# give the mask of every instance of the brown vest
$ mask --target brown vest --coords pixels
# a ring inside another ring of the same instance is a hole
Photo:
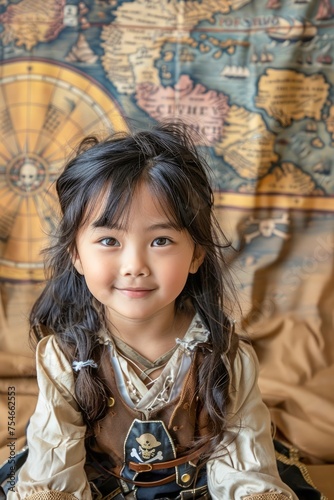
[[[203,353],[198,349],[194,355],[191,365],[183,385],[181,393],[178,397],[157,410],[153,410],[149,415],[149,420],[162,420],[174,442],[176,449],[177,457],[187,454],[189,457],[189,451],[195,440],[206,435],[208,431],[208,422],[207,413],[204,408],[200,408],[196,394],[198,368],[203,359]],[[111,406],[106,416],[94,426],[94,437],[90,442],[90,449],[95,452],[108,454],[114,465],[114,473],[119,474],[124,461],[124,443],[128,432],[134,419],[146,420],[145,414],[130,407],[126,404],[118,390],[115,375],[110,361],[104,357],[99,374],[101,378],[110,389],[110,402]],[[109,357],[109,350],[106,350],[104,356]],[[197,461],[191,456],[191,460]]]

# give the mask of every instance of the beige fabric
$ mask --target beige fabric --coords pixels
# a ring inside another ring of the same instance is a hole
[[[91,500],[91,495],[87,479],[84,472],[85,452],[84,442],[85,430],[80,412],[73,397],[74,385],[73,371],[63,354],[59,350],[54,337],[50,336],[40,342],[37,352],[38,379],[40,390],[37,407],[28,430],[30,453],[27,461],[21,470],[15,493],[9,492],[8,500],[24,500],[43,490],[65,490],[81,500]],[[278,475],[270,431],[269,413],[262,401],[257,384],[257,364],[255,354],[249,345],[242,343],[236,356],[233,372],[229,427],[222,445],[227,451],[209,461],[207,468],[209,489],[213,500],[241,499],[246,495],[258,493],[270,490],[285,494],[287,498],[296,500],[295,495],[283,484]]]
[[[323,495],[322,500],[334,500],[333,482],[334,474],[334,464],[328,464],[326,465],[307,465],[308,472],[313,482],[322,493]]]
[[[290,213],[286,229],[289,239],[283,240],[273,236],[269,238],[262,236],[245,245],[242,234],[252,216],[274,222],[279,214],[269,211],[262,213],[258,211],[250,212],[240,209],[225,208],[217,208],[218,218],[234,245],[243,250],[232,255],[235,282],[241,285],[239,296],[242,314],[238,321],[238,327],[242,326],[246,334],[251,338],[260,363],[259,385],[265,402],[270,409],[272,419],[287,441],[302,452],[303,459],[313,463],[334,462],[334,353],[333,318],[334,290],[333,281],[334,277],[333,256],[334,241],[333,236],[333,217],[329,216],[312,223],[305,218],[304,225],[300,226],[304,216]],[[266,255],[266,248],[271,251]]]
[[[29,344],[28,337],[28,323],[27,319],[32,303],[41,289],[41,285],[26,284],[22,283],[18,286],[10,283],[0,283],[0,416],[0,463],[7,461],[9,457],[9,452],[7,447],[9,434],[6,415],[8,414],[8,394],[9,388],[15,387],[15,427],[16,451],[23,447],[26,441],[25,434],[26,425],[36,406],[37,396],[38,391],[36,381],[36,374],[34,354]]]

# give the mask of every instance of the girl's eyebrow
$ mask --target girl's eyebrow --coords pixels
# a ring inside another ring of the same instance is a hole
[[[149,231],[162,230],[166,229],[167,230],[173,229],[180,230],[180,229],[177,225],[170,222],[166,223],[160,223],[154,224],[148,227],[148,229]]]
[[[102,220],[97,220],[91,223],[91,227],[95,229],[97,228],[101,228],[101,229],[105,228],[112,229],[120,230],[123,229],[119,224],[115,223],[108,223]]]

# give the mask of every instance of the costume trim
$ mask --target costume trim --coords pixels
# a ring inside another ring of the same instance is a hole
[[[275,448],[275,453],[276,459],[286,465],[292,465],[297,467],[301,473],[304,479],[309,485],[315,489],[317,488],[309,474],[309,472],[305,464],[300,461],[299,453],[297,448],[292,447],[288,449],[289,453],[289,457],[279,452]],[[319,491],[320,496],[320,500],[329,500],[326,496]],[[280,443],[284,446],[288,446],[281,441]]]
[[[51,490],[49,491],[43,491],[37,492],[25,498],[25,500],[77,500],[77,497],[72,494],[65,492]]]
[[[285,494],[279,493],[273,493],[267,492],[269,493],[252,494],[242,498],[244,499],[242,500],[286,500],[290,498],[291,500],[291,496],[287,497]]]

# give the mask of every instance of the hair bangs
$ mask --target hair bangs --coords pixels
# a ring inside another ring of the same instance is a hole
[[[192,186],[189,178],[180,168],[178,162],[165,161],[161,160],[156,162],[150,168],[145,178],[153,194],[157,199],[164,213],[173,227],[179,230],[187,229],[192,236],[191,226],[198,214],[200,202],[196,189]]]
[[[125,229],[128,223],[131,201],[133,196],[132,189],[129,185],[126,189],[116,189],[112,183],[109,183],[109,185],[104,187],[100,193],[89,204],[83,223],[84,224],[88,222],[95,227],[107,227],[111,228],[116,227]]]
[[[179,211],[177,208],[178,205],[177,200],[173,191],[169,191],[163,186],[151,180],[147,184],[152,194],[153,198],[155,198],[157,206],[161,209],[162,212],[166,217],[172,228],[180,231],[186,228],[183,218],[180,215]]]

